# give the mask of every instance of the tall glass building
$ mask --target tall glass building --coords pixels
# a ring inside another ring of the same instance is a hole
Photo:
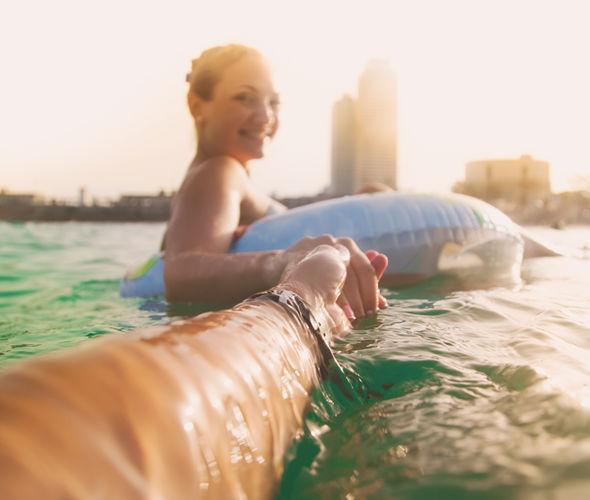
[[[349,96],[345,96],[334,104],[332,119],[332,174],[331,191],[337,195],[350,194],[362,187],[375,182],[386,184],[397,190],[397,84],[395,74],[386,60],[371,60],[359,78],[358,95],[356,100]]]

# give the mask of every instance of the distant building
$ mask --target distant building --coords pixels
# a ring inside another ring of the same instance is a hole
[[[157,195],[122,195],[117,202],[113,203],[113,207],[127,214],[134,214],[139,218],[152,218],[158,220],[166,220],[170,213],[173,194],[168,195],[161,190]]]
[[[0,220],[25,221],[31,220],[40,221],[67,221],[71,220],[86,221],[166,221],[169,217],[174,192],[168,195],[162,191],[156,195],[124,195],[117,201],[107,205],[101,205],[97,203],[90,205],[83,203],[82,195],[77,202],[69,202],[54,199],[46,203],[42,197],[32,194],[14,194],[0,189]]]
[[[31,206],[43,202],[43,197],[34,194],[26,193],[11,193],[3,189],[0,192],[0,206]]]
[[[356,118],[355,120],[356,107],[354,99],[350,95],[346,95],[334,104],[332,114],[332,140],[331,163],[331,191],[338,195],[352,194],[355,190],[356,148]]]
[[[79,194],[78,205],[81,206],[85,206],[86,196],[86,188],[82,187],[79,190]]]
[[[386,60],[374,60],[369,62],[359,79],[358,94],[356,101],[351,96],[345,96],[334,104],[332,118],[332,176],[330,192],[335,195],[351,194],[367,184],[381,183],[397,189],[397,87],[395,75]]]
[[[386,60],[373,60],[367,66],[359,80],[357,107],[357,162],[355,190],[369,183],[377,182],[385,184],[397,189],[397,92],[395,75]]]
[[[167,208],[170,206],[172,195],[167,195],[163,192],[161,192],[157,195],[122,195],[115,205],[122,207],[134,207],[149,208]]]
[[[464,193],[486,200],[500,199],[511,200],[521,203],[539,199],[547,199],[551,194],[549,163],[535,160],[530,155],[523,155],[517,159],[495,159],[470,162],[466,166],[465,182],[463,188]]]

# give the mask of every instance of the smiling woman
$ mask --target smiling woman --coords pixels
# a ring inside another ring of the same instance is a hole
[[[264,147],[277,133],[279,99],[268,64],[257,50],[240,45],[231,44],[208,49],[193,61],[189,77],[190,87],[187,98],[188,106],[194,121],[198,139],[196,152],[174,201],[169,222],[161,247],[166,256],[164,271],[165,295],[170,301],[228,304],[275,285],[287,267],[297,261],[309,250],[322,243],[335,243],[334,237],[324,236],[302,240],[286,250],[228,254],[230,247],[246,225],[285,208],[255,189],[250,179],[250,161],[264,156]],[[337,241],[346,246],[351,254],[350,270],[340,304],[350,317],[359,318],[377,311],[379,299],[374,292],[374,275],[365,271],[372,268],[369,259],[350,238],[342,238]]]
[[[210,157],[227,155],[245,165],[249,160],[262,157],[264,142],[274,136],[278,127],[278,115],[279,97],[274,88],[269,68],[260,54],[254,49],[239,45],[233,44],[213,48],[206,51],[198,58],[193,61],[191,72],[188,76],[190,90],[187,97],[189,109],[195,121],[200,138],[200,146],[197,152],[197,162],[201,163]]]

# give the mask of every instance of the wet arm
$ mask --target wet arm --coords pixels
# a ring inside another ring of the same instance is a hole
[[[178,195],[166,234],[166,256],[164,277],[167,301],[229,304],[242,299],[255,292],[277,284],[284,265],[278,258],[282,252],[268,252],[252,254],[228,254],[235,231],[244,215],[244,209],[250,218],[267,209],[268,198],[259,196],[252,192],[250,181],[242,167],[235,162],[220,158],[201,168],[195,176],[187,178]]]

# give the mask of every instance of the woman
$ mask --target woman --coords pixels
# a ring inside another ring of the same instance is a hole
[[[120,335],[106,335],[73,348],[17,362],[0,373],[0,490],[4,499],[108,498],[113,499],[157,498],[170,499],[199,498],[272,498],[283,469],[284,454],[301,427],[310,392],[319,383],[322,365],[326,371],[333,361],[326,341],[350,325],[335,302],[343,283],[350,255],[344,247],[320,246],[286,272],[277,288],[249,299],[230,310],[209,313],[162,327]],[[380,276],[388,263],[386,257],[374,252],[372,274]]]
[[[270,69],[261,54],[253,49],[239,45],[227,45],[209,49],[193,62],[189,79],[188,106],[194,121],[198,139],[196,154],[176,195],[162,248],[165,253],[164,279],[166,300],[180,302],[233,303],[253,293],[276,285],[285,269],[318,244],[333,244],[337,241],[328,235],[303,239],[287,250],[242,254],[228,254],[230,246],[248,224],[285,207],[256,191],[250,179],[250,161],[264,156],[264,147],[276,134],[278,127],[279,96],[274,87]],[[349,272],[339,304],[350,319],[371,314],[385,301],[375,292],[375,278],[370,261],[351,239],[338,239],[339,243],[347,247],[351,255]]]

